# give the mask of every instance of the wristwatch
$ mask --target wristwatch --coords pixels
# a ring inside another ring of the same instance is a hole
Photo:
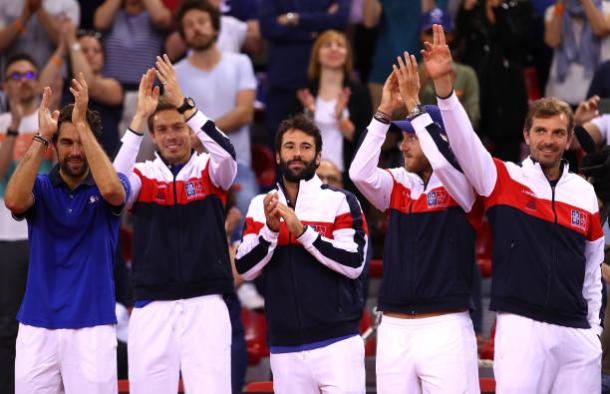
[[[414,107],[413,108],[408,115],[408,119],[413,119],[418,116],[422,114],[427,113],[426,109],[423,105],[419,104]]]
[[[289,24],[294,24],[295,16],[295,14],[291,12],[289,12],[286,14],[286,18]]]
[[[182,114],[191,109],[195,108],[196,105],[194,100],[190,97],[185,97],[183,103],[180,107],[177,108],[177,111]]]

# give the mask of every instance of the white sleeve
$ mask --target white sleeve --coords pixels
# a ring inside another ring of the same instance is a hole
[[[308,226],[305,232],[297,239],[310,254],[326,267],[351,279],[356,279],[362,272],[367,253],[368,238],[364,228],[363,215],[359,203],[354,195],[348,194],[346,199],[342,203],[335,220],[335,228],[332,239],[323,236],[312,227]],[[344,213],[349,213],[349,220],[347,217]]]
[[[494,189],[497,179],[497,169],[492,157],[486,149],[473,129],[467,114],[453,91],[451,97],[444,99],[438,99],[438,104],[448,137],[450,145],[464,173],[478,194],[487,198]]]
[[[245,222],[244,235],[236,253],[235,266],[239,274],[246,280],[251,280],[259,276],[264,268],[270,261],[277,246],[279,233],[272,230],[264,223],[256,222],[254,218],[256,217],[254,210],[260,210],[264,209],[260,202],[261,196],[254,198],[249,207]]]
[[[601,325],[600,312],[602,301],[602,290],[601,265],[604,259],[604,236],[593,241],[586,241],[585,252],[586,259],[585,276],[583,286],[583,296],[587,303],[588,313],[587,318],[590,325],[597,335],[601,335],[602,329]]]
[[[213,121],[198,110],[187,122],[188,126],[193,130],[210,156],[210,177],[213,183],[224,190],[228,190],[232,184],[237,172],[237,166],[235,149],[227,136],[215,126]]]
[[[349,171],[350,178],[361,193],[377,208],[384,212],[389,206],[394,181],[392,176],[389,172],[378,167],[381,148],[385,140],[387,132],[390,126],[373,119],[367,129],[364,139],[352,161]]]
[[[119,151],[114,159],[113,166],[117,172],[122,173],[129,179],[131,190],[130,194],[126,200],[126,208],[130,208],[138,197],[141,187],[141,180],[138,175],[134,173],[134,169],[137,155],[139,151],[143,136],[135,133],[129,129],[125,133],[121,140],[122,144]]]
[[[423,114],[414,119],[412,123],[424,154],[430,163],[436,176],[440,179],[444,187],[451,196],[462,208],[466,212],[470,212],[477,197],[470,183],[455,160],[440,126],[433,121],[429,114]]]

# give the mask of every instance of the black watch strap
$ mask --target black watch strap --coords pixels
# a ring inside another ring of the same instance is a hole
[[[190,97],[185,97],[183,102],[181,106],[177,108],[177,111],[182,114],[191,109],[195,108],[195,104],[194,100]]]
[[[9,128],[6,131],[6,136],[12,136],[17,137],[19,134],[18,130]]]

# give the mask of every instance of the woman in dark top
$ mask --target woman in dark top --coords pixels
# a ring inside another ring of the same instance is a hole
[[[352,56],[349,44],[344,34],[334,30],[328,30],[318,37],[313,46],[308,71],[309,82],[307,87],[298,91],[295,103],[295,112],[303,110],[314,118],[316,124],[320,129],[323,141],[322,158],[332,161],[345,175],[352,160],[360,135],[365,129],[372,114],[370,97],[368,89],[351,78],[352,66]]]

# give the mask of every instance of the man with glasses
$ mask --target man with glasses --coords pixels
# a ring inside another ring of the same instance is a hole
[[[38,69],[32,58],[25,54],[17,54],[8,61],[4,73],[5,77],[3,86],[11,111],[0,115],[0,255],[2,259],[0,266],[0,392],[5,393],[14,392],[14,375],[15,343],[17,336],[18,324],[15,318],[24,294],[28,267],[28,232],[26,223],[14,221],[9,210],[4,206],[4,195],[6,186],[19,161],[24,155],[38,129],[38,110],[37,106],[38,86]],[[48,172],[52,166],[52,152],[48,151],[43,158],[39,171]]]

